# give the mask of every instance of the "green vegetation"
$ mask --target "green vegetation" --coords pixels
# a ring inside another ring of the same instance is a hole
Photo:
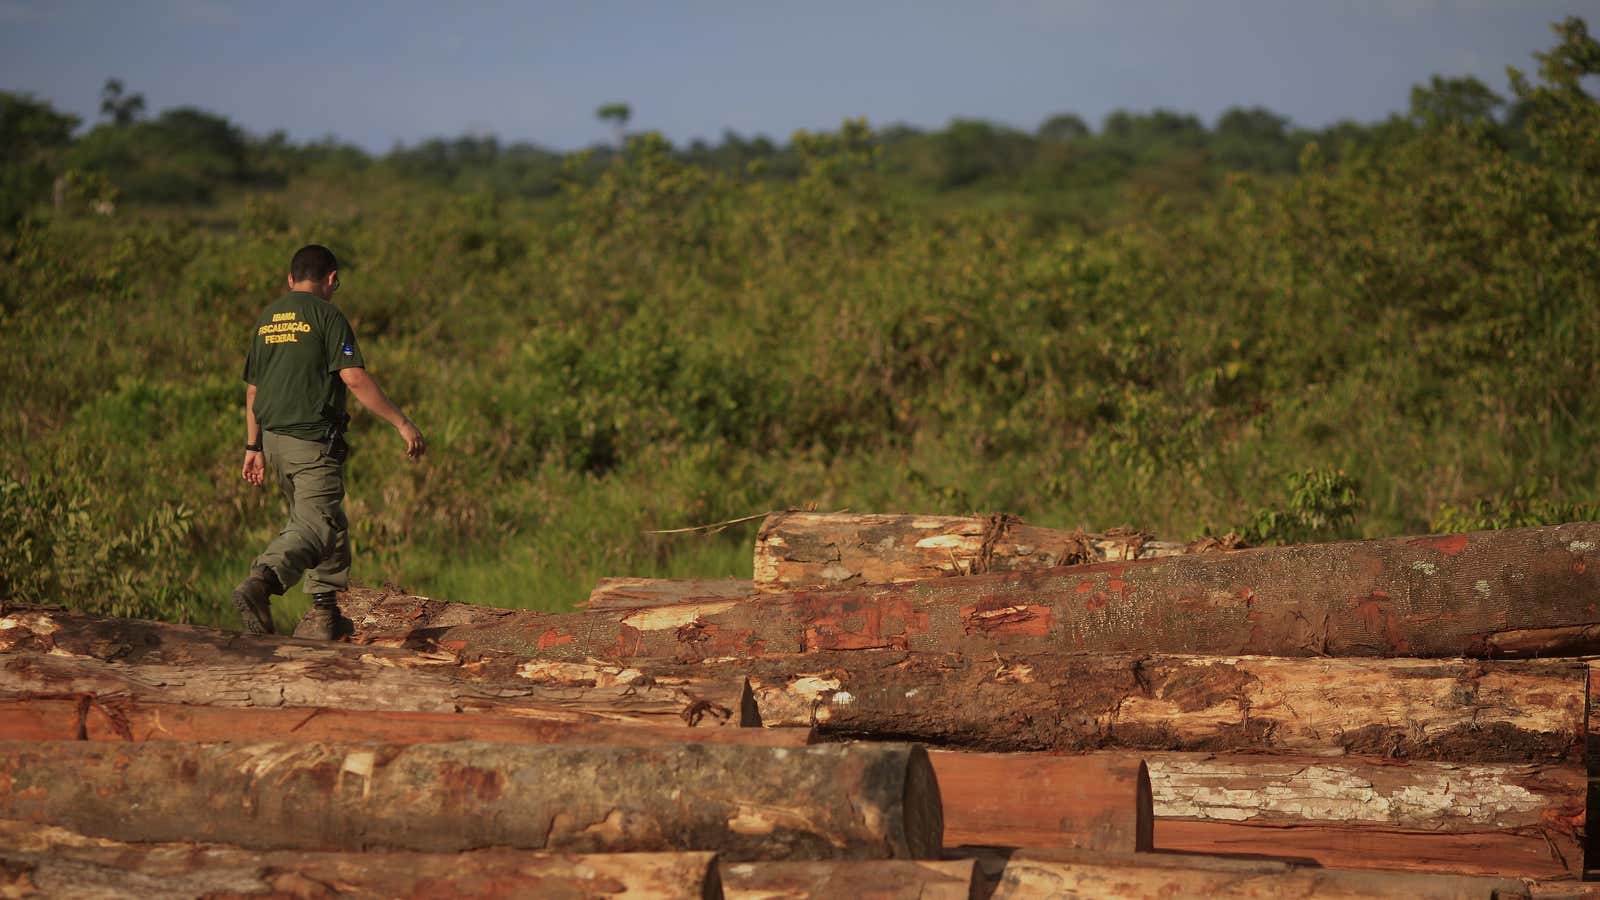
[[[1096,134],[1074,116],[1053,117],[1033,135],[964,120],[932,134],[847,123],[836,133],[674,148],[655,135],[571,157],[483,138],[431,142],[374,159],[350,147],[251,137],[211,113],[177,109],[147,121],[118,84],[101,125],[74,139],[72,121],[31,98],[0,94],[5,203],[0,205],[0,594],[146,615],[232,623],[226,593],[279,524],[280,499],[239,480],[243,351],[254,314],[280,290],[288,254],[307,241],[329,244],[344,263],[339,301],[361,335],[375,373],[430,436],[430,457],[408,466],[389,428],[357,413],[349,500],[359,581],[508,606],[565,608],[602,575],[748,575],[752,523],[713,534],[649,534],[786,506],[942,513],[1009,510],[1045,526],[1133,524],[1178,538],[1238,529],[1258,541],[1365,536],[1594,517],[1600,435],[1600,112],[1581,81],[1600,70],[1600,46],[1572,19],[1509,104],[1472,79],[1438,79],[1413,91],[1410,116],[1306,134],[1265,110],[1233,110],[1210,129],[1188,115],[1115,113]],[[598,113],[622,127],[621,104]]]

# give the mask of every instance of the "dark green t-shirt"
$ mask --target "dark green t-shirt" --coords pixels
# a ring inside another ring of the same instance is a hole
[[[278,299],[263,312],[253,333],[242,377],[257,388],[253,409],[259,425],[265,430],[309,440],[326,439],[330,422],[341,420],[346,408],[346,387],[337,373],[344,368],[365,366],[350,323],[335,306],[310,293],[292,292]]]

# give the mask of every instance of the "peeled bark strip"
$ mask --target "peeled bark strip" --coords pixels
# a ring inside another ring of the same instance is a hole
[[[123,692],[152,701],[231,706],[281,706],[434,711],[516,711],[552,720],[633,722],[666,725],[760,725],[745,679],[735,672],[687,672],[676,678],[653,678],[626,666],[592,662],[522,661],[500,658],[465,663],[455,654],[422,655],[402,650],[248,636],[201,628],[33,610],[14,612],[0,619],[0,691],[103,694]]]
[[[970,900],[976,896],[974,864],[972,860],[934,861],[855,861],[722,863],[721,870],[724,896],[730,900],[811,900],[815,898],[851,898],[855,900]]]
[[[91,740],[140,742],[154,740],[213,741],[332,741],[406,744],[469,741],[512,744],[578,743],[604,744],[721,743],[755,746],[802,746],[815,742],[811,729],[715,728],[606,722],[589,716],[575,722],[507,715],[340,709],[320,707],[274,708],[242,708],[150,702],[122,694],[85,694],[40,695],[0,695],[0,734],[11,740]]]
[[[761,720],[767,725],[815,725],[821,732],[845,735],[885,735],[977,749],[1080,751],[1102,749],[1234,751],[1361,755],[1461,761],[1552,762],[1582,760],[1587,672],[1583,664],[1561,661],[1509,661],[1104,655],[1045,653],[987,656],[879,651],[817,654],[729,662],[749,674]]]
[[[766,517],[757,535],[754,553],[755,588],[766,593],[820,588],[889,583],[1100,562],[1155,558],[1185,553],[1185,544],[1152,540],[1140,533],[1104,535],[1031,526],[1010,515],[963,516],[885,515],[838,513],[782,512]]]
[[[1038,897],[1091,898],[1098,900],[1167,900],[1174,897],[1289,898],[1318,898],[1322,900],[1463,900],[1470,898],[1493,900],[1529,896],[1525,884],[1512,879],[1347,871],[1301,867],[1280,862],[1141,854],[1137,856],[1125,855],[1023,851],[1009,858],[993,900],[1019,900]]]
[[[664,579],[610,577],[601,578],[587,600],[582,605],[589,610],[620,609],[634,609],[694,602],[711,602],[744,599],[754,596],[756,592],[753,582],[745,579]]]
[[[257,852],[184,846],[143,847],[125,844],[115,849],[36,853],[0,848],[0,896],[207,898],[245,896],[330,897],[336,894],[394,898],[472,897],[477,898],[590,898],[625,893],[629,896],[723,898],[714,853],[551,854],[493,850],[457,854]]]
[[[1555,628],[1577,636],[1600,618],[1600,522],[1453,535],[1293,546],[914,582],[769,595],[757,600],[735,600],[573,614],[495,611],[422,599],[354,593],[348,604],[360,641],[478,653],[495,650],[554,657],[699,659],[833,650],[902,649],[987,655],[1052,650],[1315,656],[1493,656],[1507,634],[1517,639],[1509,655],[1526,655],[1522,632]],[[1591,649],[1575,637],[1563,652]]]
[[[600,745],[514,746],[472,743],[401,746],[378,744],[213,744],[154,742],[138,746],[76,740],[71,742],[0,742],[0,817],[61,826],[118,841],[219,841],[254,849],[363,850],[377,848],[440,852],[496,847],[595,853],[716,850],[726,859],[931,858],[940,853],[943,826],[937,785],[925,752],[915,745],[866,745],[783,748],[688,744],[635,747]]]
[[[1153,848],[1151,783],[1142,760],[1118,755],[1060,756],[1041,754],[1003,754],[932,751],[929,755],[937,775],[944,806],[946,844],[1101,850],[1132,853]]]
[[[1379,758],[1270,757],[1157,752],[1140,754],[1149,769],[1155,816],[1162,819],[1177,818],[1240,823],[1361,823],[1435,832],[1522,832],[1575,850],[1581,843],[1584,829],[1586,776],[1581,765],[1485,764],[1399,761]]]

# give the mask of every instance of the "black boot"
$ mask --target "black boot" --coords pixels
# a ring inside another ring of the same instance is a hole
[[[333,592],[326,592],[313,595],[313,605],[294,630],[294,637],[332,642],[339,634],[342,620],[337,607],[337,595]]]
[[[263,566],[253,567],[249,576],[233,590],[232,599],[247,632],[254,634],[275,634],[270,610],[271,596],[282,593],[283,589],[276,576],[271,570]]]

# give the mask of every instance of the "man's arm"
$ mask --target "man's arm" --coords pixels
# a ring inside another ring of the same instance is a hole
[[[363,367],[347,367],[339,370],[340,378],[362,405],[395,427],[406,444],[406,455],[413,459],[420,458],[426,451],[426,443],[420,431],[387,396],[383,390]]]
[[[253,485],[259,486],[264,483],[264,454],[258,450],[246,450],[241,473],[244,480]],[[262,438],[261,430],[253,410],[253,405],[257,390],[255,385],[247,384],[245,407],[246,430],[247,436],[246,445],[251,446],[259,446]]]

